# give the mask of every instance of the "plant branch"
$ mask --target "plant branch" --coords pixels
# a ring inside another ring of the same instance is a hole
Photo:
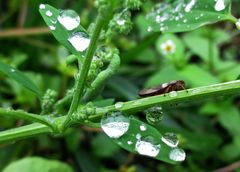
[[[13,118],[17,119],[21,119],[26,120],[31,122],[35,122],[43,124],[50,127],[51,128],[53,127],[51,123],[44,117],[46,116],[42,116],[35,114],[29,113],[22,110],[15,110],[0,108],[0,116]]]
[[[205,100],[209,98],[216,98],[217,96],[236,95],[240,94],[240,80],[235,80],[237,81],[232,81],[224,83],[206,86],[200,87],[179,91],[177,92],[177,96],[171,97],[171,93],[139,99],[123,103],[122,108],[118,109],[124,112],[131,113],[138,112],[136,111],[141,111],[150,107],[157,105],[165,106],[170,105],[170,106],[177,103],[179,104],[189,102],[197,102],[201,100]],[[49,133],[52,131],[47,126],[40,124],[34,124],[26,126],[17,128],[18,129],[13,129],[1,132],[0,133],[0,143],[4,141],[9,141],[16,140],[20,138],[24,138],[32,136],[43,133]],[[107,112],[116,109],[114,105],[109,106],[102,108],[96,108],[96,114],[89,117],[89,121],[94,121],[99,119]],[[53,119],[59,122],[64,121],[67,116],[62,116],[64,117],[60,117]],[[73,121],[73,125],[79,123],[79,121]],[[20,135],[13,135],[17,132]]]
[[[101,32],[102,28],[104,25],[105,21],[105,17],[102,15],[98,15],[95,27],[90,43],[89,47],[84,58],[83,64],[80,70],[80,75],[77,77],[75,89],[70,109],[68,113],[68,117],[69,116],[66,120],[64,124],[65,127],[67,127],[70,121],[70,117],[74,112],[77,108],[81,98],[83,94],[85,84],[86,80],[90,67],[93,56],[97,46],[97,42]]]

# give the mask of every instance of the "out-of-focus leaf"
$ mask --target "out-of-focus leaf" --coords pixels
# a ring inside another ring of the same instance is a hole
[[[40,96],[40,92],[37,86],[25,75],[21,72],[14,68],[8,65],[3,63],[0,60],[0,71],[5,74],[9,77],[13,79],[26,88],[37,95],[38,96]]]
[[[14,162],[7,166],[3,171],[4,172],[15,172],[19,171],[28,172],[40,172],[38,171],[45,172],[55,171],[62,172],[73,172],[73,170],[71,167],[64,163],[57,161],[53,160],[45,159],[38,157],[28,157],[30,158],[25,158]]]
[[[119,147],[115,144],[107,137],[105,136],[107,135],[99,134],[93,139],[92,143],[92,147],[95,154],[99,157],[109,157],[114,156],[114,155],[118,150],[119,152]]]
[[[181,32],[193,30],[204,25],[217,22],[219,21],[226,20],[236,21],[236,19],[232,16],[230,12],[231,4],[231,0],[219,0],[215,1],[211,0],[204,0],[198,1],[194,0],[188,1],[190,0],[176,0],[169,3],[160,3],[155,6],[153,11],[148,14],[149,27],[149,31],[154,30],[152,31],[158,32],[162,31],[163,32]]]

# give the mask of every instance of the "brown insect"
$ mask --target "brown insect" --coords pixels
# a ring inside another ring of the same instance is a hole
[[[165,83],[155,87],[147,89],[144,89],[138,92],[139,96],[143,97],[147,97],[151,96],[160,95],[166,93],[168,93],[172,91],[177,91],[185,89],[185,82],[182,80],[175,80],[168,83]]]

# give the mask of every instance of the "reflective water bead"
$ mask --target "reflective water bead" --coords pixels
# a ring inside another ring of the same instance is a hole
[[[16,70],[15,69],[11,69],[11,72],[15,72]]]
[[[144,124],[141,124],[139,128],[140,128],[141,131],[146,131],[147,128],[146,127]]]
[[[128,130],[129,126],[129,119],[123,115],[122,114],[120,111],[111,111],[113,112],[109,112],[103,119],[102,117],[101,123],[101,127],[106,134],[111,138],[116,138],[116,139],[120,137],[125,134]]]
[[[48,10],[48,12],[47,10],[45,14],[49,17],[50,17],[54,14],[52,12]]]
[[[186,5],[185,10],[185,12],[190,12],[191,10],[194,6],[196,2],[196,0],[192,0]]]
[[[50,30],[55,30],[57,28],[55,26],[51,25],[49,26]]]
[[[144,111],[146,115],[146,118],[147,122],[154,125],[160,123],[163,118],[163,114],[162,109],[160,106],[157,106],[150,108]]]
[[[130,145],[134,143],[131,141],[127,141],[128,145]]]
[[[177,92],[175,91],[171,91],[169,94],[170,97],[176,97],[177,96]]]
[[[179,148],[176,148],[172,150],[169,155],[169,158],[174,161],[184,161],[186,157],[186,153],[184,152],[185,151]]]
[[[121,26],[125,24],[126,20],[124,19],[119,19],[115,21],[117,22],[117,24]]]
[[[177,138],[176,134],[172,133],[166,133],[162,136],[161,140],[166,144],[171,147],[177,147],[177,146],[179,142],[178,138]]]
[[[40,4],[39,7],[39,9],[45,9],[45,5],[44,4]]]
[[[118,102],[116,103],[115,103],[114,107],[117,109],[119,109],[123,107],[123,102]]]
[[[72,10],[65,10],[61,11],[61,12],[57,19],[58,19],[59,23],[60,23],[68,30],[72,30],[76,28],[80,25],[80,18],[76,12]]]
[[[76,50],[81,52],[85,51],[88,47],[90,43],[90,39],[89,38],[85,36],[85,34],[81,32],[78,32],[74,34],[69,38],[68,39],[68,40]]]
[[[148,156],[152,157],[156,157],[159,154],[160,150],[160,146],[161,148],[160,144],[155,144],[153,139],[149,137],[148,138],[141,140],[137,140],[135,147],[135,149],[139,154]]]
[[[223,0],[215,0],[216,2],[215,6],[214,7],[216,11],[220,11],[224,10],[226,6],[225,5],[225,1]]]
[[[139,134],[136,134],[136,139],[138,139],[138,141],[141,137],[141,134],[137,133]]]

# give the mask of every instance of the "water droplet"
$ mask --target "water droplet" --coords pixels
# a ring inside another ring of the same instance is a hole
[[[239,20],[235,23],[238,30],[240,30],[240,19],[237,19]]]
[[[201,13],[200,16],[203,17],[204,15],[205,14]]]
[[[147,127],[146,129],[146,126],[143,124],[140,125],[140,130],[142,131],[146,131]]]
[[[128,145],[130,145],[134,143],[131,141],[127,141]]]
[[[191,10],[194,6],[196,2],[196,0],[192,0],[186,5],[185,10],[185,12],[190,12]]]
[[[15,72],[16,70],[15,69],[11,69],[11,72]]]
[[[56,24],[57,22],[57,20],[51,20],[50,19],[51,23]]]
[[[152,27],[150,25],[147,29],[148,32],[151,32],[152,31]]]
[[[186,23],[187,21],[187,19],[184,19],[183,22]]]
[[[155,125],[159,123],[160,123],[163,118],[163,116],[162,107],[158,106],[154,106],[154,107],[148,109],[144,111],[146,115],[146,119],[148,123]]]
[[[160,148],[161,147],[160,144],[154,144],[154,141],[152,137],[148,137],[142,140],[137,140],[135,147],[135,149],[139,154],[148,156],[152,157],[156,157],[159,154]]]
[[[171,147],[177,147],[177,146],[179,142],[178,138],[177,138],[176,134],[172,133],[165,133],[164,136],[162,136],[161,140],[166,144]]]
[[[170,97],[176,97],[177,96],[177,92],[175,91],[171,91],[169,94]]]
[[[45,9],[45,5],[44,4],[40,4],[39,7],[39,9]]]
[[[116,109],[119,109],[123,107],[123,102],[116,102],[118,103],[114,103],[116,104],[114,105]]]
[[[141,137],[141,134],[137,133],[139,134],[136,134],[136,139],[138,139],[138,141]]]
[[[174,161],[184,161],[186,157],[186,153],[184,152],[185,151],[179,148],[176,148],[172,150],[169,155],[169,158]]]
[[[120,137],[125,134],[128,130],[129,126],[129,119],[123,115],[122,114],[120,111],[111,111],[113,112],[109,112],[103,119],[102,117],[101,123],[101,127],[106,134],[111,138],[116,138],[116,139]]]
[[[61,12],[57,19],[58,19],[59,22],[68,30],[72,30],[76,28],[80,25],[80,18],[76,12],[72,10],[65,10],[61,11]]]
[[[45,14],[49,17],[50,17],[54,14],[52,12],[48,10],[48,12],[47,10]]]
[[[68,39],[68,40],[76,50],[81,52],[85,51],[88,47],[90,43],[90,39],[86,36],[85,35],[85,34],[81,32],[76,32],[78,33],[72,34],[74,35],[69,38]]]
[[[50,30],[55,30],[57,28],[55,26],[51,25],[49,26]]]
[[[221,11],[225,9],[225,1],[223,0],[215,0],[216,3],[214,7],[216,11]]]
[[[121,18],[117,20],[116,19],[117,24],[121,26],[125,24],[126,20],[125,19],[121,19]]]

